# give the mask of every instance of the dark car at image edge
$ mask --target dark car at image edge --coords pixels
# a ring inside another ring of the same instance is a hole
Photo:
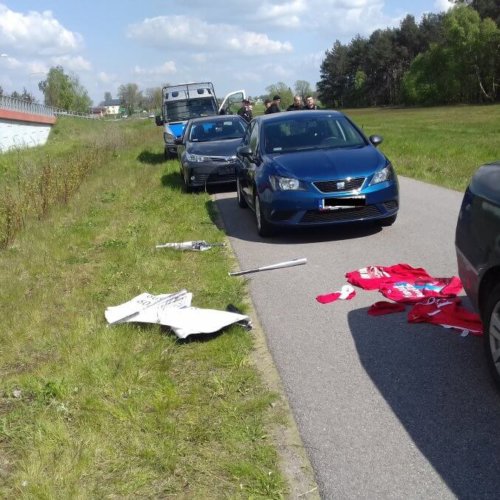
[[[500,387],[500,161],[480,166],[473,176],[464,194],[457,222],[455,240],[458,270],[465,291],[473,306],[480,315],[483,323],[485,352],[488,364],[496,384]]]

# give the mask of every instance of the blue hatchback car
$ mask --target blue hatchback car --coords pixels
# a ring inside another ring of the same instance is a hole
[[[466,293],[476,311],[480,314],[484,328],[486,357],[496,383],[500,386],[500,161],[481,166],[474,174],[465,192],[459,214],[456,230],[455,242],[459,274]]]
[[[381,136],[373,135],[367,138],[359,128],[343,113],[331,110],[306,111],[302,110],[257,116],[251,123],[237,152],[238,159],[236,176],[238,205],[243,208],[250,207],[255,213],[258,232],[263,237],[270,236],[280,227],[304,227],[334,225],[365,221],[374,221],[386,226],[395,223],[399,206],[399,193],[397,176],[389,160],[376,148],[382,141]]]

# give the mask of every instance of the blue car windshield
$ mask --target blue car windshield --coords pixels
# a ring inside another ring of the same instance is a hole
[[[365,146],[367,142],[354,126],[343,116],[321,114],[316,116],[309,116],[305,118],[295,114],[289,117],[284,112],[282,120],[263,124],[262,141],[265,153],[270,154],[304,150],[338,148],[353,148]]]
[[[192,123],[189,131],[188,132],[188,140],[194,142],[204,142],[242,138],[246,130],[246,124],[238,117],[233,117],[227,116],[223,118],[216,117],[212,120],[204,121],[201,123]]]

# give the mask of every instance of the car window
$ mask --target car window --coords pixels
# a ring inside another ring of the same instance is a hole
[[[282,120],[265,123],[263,131],[264,150],[267,154],[288,152],[307,149],[346,148],[358,147],[366,145],[366,141],[351,122],[343,116],[333,115],[318,115],[320,116],[308,117],[296,116],[289,118],[285,116]]]
[[[190,131],[189,140],[195,142],[215,141],[233,139],[242,139],[246,131],[246,123],[238,117],[227,117],[221,120],[217,117],[213,120],[209,121],[204,121],[201,123],[194,123]]]
[[[252,151],[256,153],[258,146],[259,143],[258,138],[259,128],[257,124],[258,123],[254,123],[251,132],[249,140],[249,145]]]
[[[254,129],[256,124],[255,125],[255,122],[249,125],[246,131],[242,141],[242,145],[244,145],[249,146],[250,142],[250,138],[253,130]]]

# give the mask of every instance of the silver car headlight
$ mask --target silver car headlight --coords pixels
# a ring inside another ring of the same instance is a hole
[[[394,178],[394,172],[391,164],[388,164],[383,168],[377,171],[374,175],[370,183],[370,185],[372,185],[387,181],[393,180]]]
[[[190,162],[195,163],[199,163],[209,161],[209,157],[195,154],[187,153],[186,154],[186,159]]]
[[[279,176],[273,175],[269,177],[270,183],[272,187],[275,191],[282,190],[280,191],[295,190],[303,190],[304,188],[302,184],[298,179]]]

